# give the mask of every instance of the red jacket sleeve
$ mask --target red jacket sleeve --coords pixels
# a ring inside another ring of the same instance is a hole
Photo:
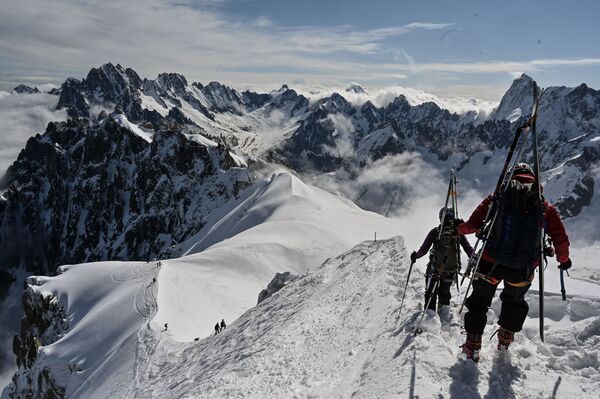
[[[458,233],[462,235],[471,234],[476,232],[482,227],[484,220],[487,215],[489,206],[491,205],[493,195],[491,193],[481,202],[473,212],[470,217],[466,222],[459,225],[457,229]]]
[[[546,213],[546,227],[547,233],[551,238],[555,248],[556,257],[559,262],[566,262],[569,258],[569,250],[570,244],[569,239],[557,209],[552,205],[546,201],[545,203]]]

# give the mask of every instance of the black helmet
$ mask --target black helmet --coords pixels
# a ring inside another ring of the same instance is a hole
[[[513,175],[526,174],[528,174],[532,176],[536,176],[532,168],[529,164],[525,163],[517,163],[514,168]]]
[[[441,208],[439,212],[439,217],[440,221],[441,221],[444,214],[444,211],[446,211],[446,215],[445,220],[452,220],[454,217],[454,213],[453,208],[447,207],[449,208]]]

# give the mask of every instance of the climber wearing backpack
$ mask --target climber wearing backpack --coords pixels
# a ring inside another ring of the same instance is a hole
[[[425,296],[425,306],[429,302],[428,308],[436,312],[438,301],[440,310],[444,305],[449,306],[451,297],[451,287],[456,275],[460,270],[460,256],[458,244],[459,237],[455,229],[454,213],[452,208],[442,208],[439,213],[440,223],[444,215],[444,210],[446,210],[446,215],[443,221],[442,233],[439,234],[439,226],[432,229],[428,234],[418,251],[411,252],[411,261],[413,262],[425,255],[433,245],[430,255],[430,261],[427,267],[426,278],[426,286],[429,286],[428,281],[433,277],[440,279],[439,287],[436,292],[430,293],[430,289],[426,289]],[[460,244],[465,252],[470,257],[473,251],[473,249],[464,235],[460,237]],[[433,293],[433,298],[429,299]]]
[[[531,166],[525,163],[518,163],[514,168],[512,178],[508,184],[506,190],[495,199],[493,194],[486,197],[475,210],[468,220],[457,227],[458,233],[462,235],[478,232],[483,226],[490,206],[496,206],[497,215],[480,261],[479,266],[472,280],[473,291],[465,303],[468,310],[464,319],[467,336],[466,341],[462,346],[462,352],[467,359],[478,362],[482,337],[487,321],[487,313],[499,283],[504,280],[504,287],[500,297],[502,303],[498,323],[498,349],[507,349],[513,341],[515,333],[521,330],[529,309],[524,297],[531,285],[539,259],[542,229],[549,235],[554,245],[559,269],[566,270],[572,266],[569,256],[569,240],[557,209],[546,200],[540,204],[535,175]]]

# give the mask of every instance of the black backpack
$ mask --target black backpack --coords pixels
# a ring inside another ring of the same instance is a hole
[[[517,269],[530,269],[539,254],[543,222],[543,206],[539,199],[535,184],[519,182],[515,180],[511,180],[505,192],[500,195],[495,203],[498,213],[486,246],[487,252],[498,264]]]
[[[453,225],[452,221],[446,219],[440,236],[439,233],[439,227],[436,233],[439,235],[439,239],[435,244],[430,257],[433,268],[439,273],[455,273],[459,268],[457,248],[458,240],[458,235]]]

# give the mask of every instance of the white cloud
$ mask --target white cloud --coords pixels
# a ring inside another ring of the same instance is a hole
[[[473,98],[456,96],[440,96],[420,90],[408,87],[398,86],[394,86],[378,89],[367,89],[365,93],[359,93],[347,92],[344,87],[337,86],[325,87],[306,87],[304,84],[293,88],[313,101],[329,96],[335,92],[340,93],[346,100],[355,105],[361,105],[369,101],[379,107],[385,107],[396,98],[401,95],[405,96],[408,102],[413,106],[429,102],[435,103],[441,108],[446,109],[452,113],[463,114],[474,110],[478,114],[477,119],[485,119],[498,104],[499,102]]]
[[[0,18],[0,73],[3,77],[0,87],[9,88],[16,80],[59,83],[70,75],[81,77],[92,67],[110,61],[133,67],[143,76],[153,78],[158,73],[168,71],[183,73],[189,80],[205,82],[215,80],[237,87],[245,84],[264,85],[304,79],[308,84],[335,85],[354,80],[384,86],[401,79],[424,82],[419,86],[423,89],[435,88],[436,92],[449,91],[458,85],[442,79],[456,78],[463,79],[470,74],[509,74],[517,71],[532,72],[550,68],[600,65],[599,58],[559,59],[540,59],[518,62],[508,61],[472,62],[418,62],[406,50],[402,35],[434,30],[449,32],[461,28],[457,24],[420,21],[398,26],[390,26],[373,29],[361,29],[351,26],[316,27],[312,26],[285,27],[265,16],[241,22],[225,14],[220,6],[225,0],[181,1],[161,0],[133,0],[126,2],[111,0],[93,3],[70,0],[31,0],[15,2],[3,2]],[[472,96],[485,89],[488,97],[498,99],[506,87],[499,89],[483,88],[473,84],[468,90]],[[395,62],[387,63],[382,60],[391,55]],[[391,49],[390,38],[396,39]]]
[[[318,176],[313,183],[331,192],[345,196],[364,208],[392,217],[398,218],[409,248],[416,250],[429,231],[439,223],[438,214],[439,210],[444,204],[448,183],[447,170],[440,170],[434,165],[427,162],[417,153],[405,153],[394,155],[390,155],[370,163],[358,171],[358,175],[351,179],[339,170],[334,177],[330,174]],[[459,209],[463,212],[458,216],[466,218],[485,195],[473,189],[466,190],[462,185],[459,194]]]
[[[48,123],[52,121],[63,120],[67,117],[65,110],[56,111],[54,110],[58,102],[58,97],[44,93],[36,94],[11,94],[0,90],[0,176],[3,176],[7,169],[16,159],[19,153],[29,138],[37,133],[43,133]]]
[[[354,151],[354,136],[355,128],[350,117],[348,117],[340,113],[335,114],[330,114],[326,117],[332,124],[334,128],[333,135],[335,144],[335,148],[325,147],[325,148],[331,155],[339,157],[347,157],[353,155]]]
[[[124,2],[109,0],[92,4],[73,0],[44,1],[32,0],[21,2],[5,2],[0,13],[0,51],[6,59],[0,62],[0,68],[9,69],[12,75],[32,76],[31,69],[41,80],[39,65],[50,66],[56,76],[56,70],[77,71],[82,75],[91,67],[110,61],[133,67],[145,76],[152,77],[166,69],[170,69],[197,80],[207,79],[241,83],[259,78],[272,80],[280,75],[297,78],[304,74],[334,77],[341,72],[353,74],[355,63],[344,61],[344,54],[375,54],[384,50],[383,40],[416,31],[442,29],[450,25],[423,22],[365,30],[348,26],[314,27],[310,26],[292,27],[280,27],[264,16],[248,22],[238,22],[223,14],[212,1],[201,4],[160,0],[135,0]]]
[[[253,25],[262,28],[271,26],[273,23],[270,19],[264,16],[261,16],[254,20]]]
[[[538,59],[526,61],[498,61],[480,62],[458,63],[416,63],[408,65],[402,63],[381,65],[382,69],[395,70],[411,70],[441,72],[468,73],[500,73],[504,72],[513,75],[522,71],[528,72],[537,71],[545,68],[583,66],[600,65],[600,58],[577,58],[575,59]]]

